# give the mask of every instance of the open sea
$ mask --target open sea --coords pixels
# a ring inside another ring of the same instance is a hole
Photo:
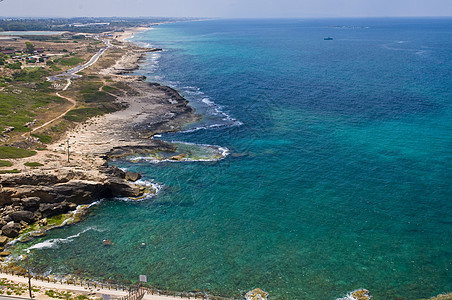
[[[160,288],[179,291],[205,291],[213,294],[238,297],[257,286],[268,292],[271,300],[336,299],[358,288],[368,288],[376,299],[421,299],[452,290],[452,19],[404,19],[214,20],[159,25],[132,38],[137,44],[163,48],[164,52],[150,53],[137,74],[144,75],[151,81],[169,85],[181,92],[204,118],[199,123],[188,125],[183,132],[159,137],[164,140],[221,146],[228,149],[229,155],[220,161],[157,163],[145,160],[113,162],[118,166],[142,173],[146,181],[162,186],[158,195],[140,202],[112,199],[101,201],[85,221],[50,233],[25,245],[33,248],[30,262],[35,272],[70,273],[98,279],[137,282],[140,274],[147,274],[148,282]],[[102,239],[110,239],[115,245],[104,248]]]

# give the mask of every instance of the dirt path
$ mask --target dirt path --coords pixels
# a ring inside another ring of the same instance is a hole
[[[118,290],[113,290],[105,289],[83,286],[64,284],[48,282],[44,281],[33,279],[31,281],[32,286],[40,287],[46,289],[70,291],[80,293],[95,293],[96,295],[100,295],[105,294],[109,295],[113,298],[119,298],[127,295],[128,293],[126,291]],[[8,274],[0,273],[0,277],[14,282],[24,284],[28,284],[28,278]],[[39,300],[40,298],[38,292],[36,295]]]
[[[35,128],[34,128],[29,132],[27,132],[21,135],[24,137],[38,130],[47,126],[57,120],[62,118],[63,117],[70,111],[76,107],[76,101],[71,98],[64,96],[63,96],[58,92],[56,92],[56,95],[59,97],[68,101],[72,104],[71,107],[64,112],[58,116],[43,124]],[[63,91],[67,90],[67,89],[71,84],[71,80],[69,79],[67,79],[67,83],[63,89]]]
[[[49,290],[58,290],[69,291],[77,293],[96,295],[96,297],[102,298],[102,294],[110,295],[112,299],[117,299],[126,296],[128,292],[120,290],[109,289],[101,288],[97,288],[84,286],[55,283],[32,279],[30,284],[35,287],[38,287]],[[8,274],[0,273],[0,279],[6,279],[12,281],[16,283],[24,284],[28,284],[28,278]],[[143,298],[145,300],[164,300],[189,299],[185,298],[159,295],[146,294]],[[33,293],[36,299],[49,299],[49,297],[45,296],[43,291],[42,293]],[[27,294],[20,297],[28,299]]]
[[[62,74],[72,75],[72,76],[81,71],[82,71],[97,62],[101,55],[108,49],[112,46],[109,41],[103,41],[106,45],[106,47],[102,49],[93,56],[88,62],[84,64],[71,69]],[[57,96],[70,102],[72,105],[71,107],[60,115],[45,123],[33,129],[29,132],[22,134],[22,138],[38,130],[47,126],[57,120],[65,116],[70,110],[74,109],[76,105],[76,101],[68,97],[63,96],[57,92],[56,93]],[[71,84],[71,78],[67,78],[67,83],[62,91],[66,91]],[[51,76],[47,78],[51,81],[57,80],[59,75],[55,76]],[[80,77],[82,76],[76,75]]]

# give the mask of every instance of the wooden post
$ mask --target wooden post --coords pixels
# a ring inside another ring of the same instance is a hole
[[[27,250],[27,254],[26,259],[27,265],[28,281],[29,293],[30,299],[33,298],[31,287],[31,276],[29,264],[29,256],[30,250]]]
[[[69,164],[70,160],[70,141],[68,137],[67,144],[67,161]]]

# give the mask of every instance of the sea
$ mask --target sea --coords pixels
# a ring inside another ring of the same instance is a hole
[[[203,117],[197,124],[188,124],[180,133],[164,134],[156,138],[195,148],[201,145],[219,146],[223,151],[220,158],[176,162],[128,158],[110,163],[142,174],[141,184],[159,187],[158,195],[137,201],[122,198],[102,199],[83,222],[54,231],[19,247],[31,249],[30,262],[33,272],[49,274],[75,274],[83,278],[129,283],[139,281],[139,275],[146,275],[148,283],[159,288],[176,291],[197,291],[238,298],[256,287],[268,291],[270,300],[337,299],[356,289],[367,288],[376,299],[421,299],[452,290],[452,18],[357,18],[353,19],[270,19],[210,20],[161,24],[134,36],[132,41],[142,46],[163,48],[162,52],[149,53],[136,74],[146,76],[148,81],[168,85],[178,90]],[[102,246],[104,238],[113,241],[113,246]]]

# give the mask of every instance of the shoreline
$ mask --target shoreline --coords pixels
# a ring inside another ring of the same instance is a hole
[[[132,153],[146,154],[162,150],[170,152],[175,150],[171,143],[152,139],[153,135],[179,131],[187,124],[197,122],[200,118],[189,105],[187,100],[172,88],[155,83],[144,82],[142,77],[127,75],[140,67],[140,62],[146,53],[161,50],[140,47],[128,41],[135,33],[151,30],[147,27],[125,29],[119,38],[120,45],[116,45],[127,52],[111,66],[103,68],[96,62],[86,69],[118,83],[127,83],[127,87],[115,101],[125,108],[115,112],[91,118],[66,132],[57,142],[47,146],[47,150],[40,151],[34,156],[15,160],[13,166],[23,171],[19,174],[2,174],[0,178],[0,205],[9,208],[0,216],[0,221],[4,219],[2,230],[7,225],[15,226],[14,232],[6,237],[0,236],[0,248],[3,258],[11,253],[2,249],[4,245],[7,249],[23,238],[27,241],[33,238],[45,235],[48,230],[72,224],[82,220],[89,208],[81,209],[78,217],[69,222],[64,221],[57,225],[49,225],[49,221],[55,216],[75,211],[82,206],[86,206],[105,197],[123,196],[137,200],[157,192],[153,187],[143,187],[135,183],[142,176],[131,172],[124,172],[107,164],[111,157],[123,157]],[[32,161],[38,162],[44,166],[37,168],[27,168],[25,164]],[[22,220],[8,218],[18,207]],[[174,299],[167,296],[147,296],[143,299]],[[66,160],[68,145],[70,149],[70,159]],[[32,217],[28,211],[35,211]],[[14,269],[16,265],[8,265]],[[108,57],[108,53],[103,54]]]

